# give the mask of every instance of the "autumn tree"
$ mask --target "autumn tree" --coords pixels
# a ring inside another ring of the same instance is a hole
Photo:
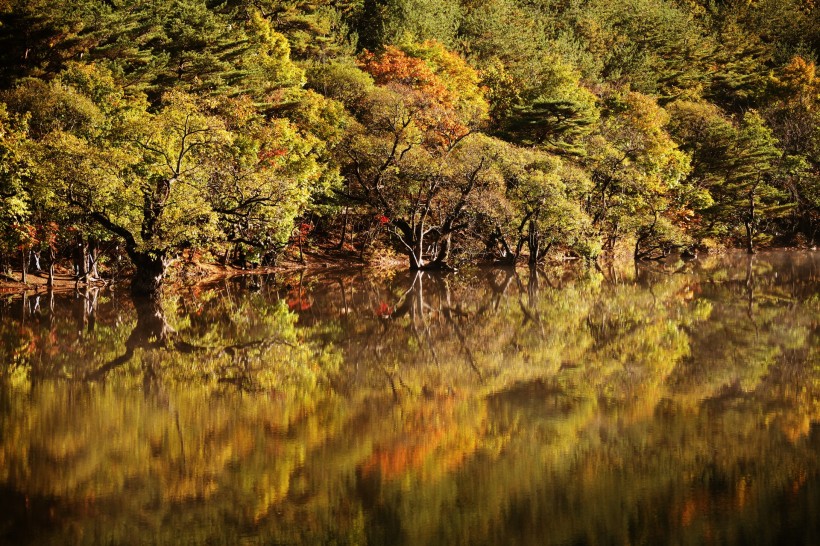
[[[497,177],[493,175],[491,141],[471,132],[486,114],[487,107],[479,88],[477,75],[460,59],[437,44],[429,43],[405,45],[406,51],[391,47],[377,55],[365,52],[361,60],[361,67],[372,75],[378,86],[369,95],[360,111],[358,128],[349,136],[342,150],[349,187],[346,196],[367,205],[373,213],[384,219],[400,250],[408,256],[410,268],[447,267],[454,235],[466,229],[471,211],[490,201],[477,198],[497,186]]]
[[[587,196],[587,209],[592,216],[594,224],[605,239],[607,248],[613,250],[618,239],[626,236],[635,238],[633,253],[636,259],[656,256],[687,245],[686,234],[675,221],[685,209],[687,192],[682,186],[689,169],[689,158],[677,146],[665,130],[669,115],[651,98],[632,91],[622,96],[616,95],[610,98],[609,111],[602,121],[601,134],[591,141],[590,166],[592,170],[593,189]]]
[[[771,78],[771,90],[774,100],[761,112],[783,152],[782,162],[786,167],[781,173],[784,188],[792,194],[795,204],[783,227],[797,233],[812,245],[814,241],[820,216],[820,78],[816,77],[816,64],[796,54]]]
[[[369,109],[371,115],[377,115],[354,132],[342,146],[346,158],[343,173],[347,176],[348,188],[344,196],[364,205],[381,219],[392,235],[400,252],[407,255],[411,269],[448,267],[453,235],[463,231],[469,226],[469,217],[476,209],[492,205],[485,195],[498,187],[500,183],[492,168],[492,143],[486,136],[463,134],[446,146],[437,145],[431,148],[427,139],[433,136],[447,137],[438,133],[422,132],[416,122],[422,123],[397,89],[381,88],[374,91]]]
[[[20,229],[30,214],[30,198],[26,189],[26,181],[31,165],[25,150],[27,128],[24,120],[19,120],[10,116],[4,104],[0,103],[0,235],[2,243],[3,270],[7,268],[11,256],[20,244]],[[25,272],[25,258],[22,266]]]

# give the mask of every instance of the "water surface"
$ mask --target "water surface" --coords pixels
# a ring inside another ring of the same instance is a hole
[[[816,253],[774,253],[627,269],[523,271],[481,270],[449,276],[326,273],[231,279],[212,286],[191,288],[158,304],[135,303],[114,291],[7,299],[0,306],[0,544],[820,544],[820,335],[820,256]]]

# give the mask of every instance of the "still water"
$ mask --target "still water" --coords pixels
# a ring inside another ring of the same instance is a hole
[[[0,544],[820,544],[820,253],[781,253],[719,258],[635,269],[519,271],[481,270],[450,276],[327,273],[239,278],[185,290],[157,304],[137,304],[111,290],[5,300],[0,306]]]

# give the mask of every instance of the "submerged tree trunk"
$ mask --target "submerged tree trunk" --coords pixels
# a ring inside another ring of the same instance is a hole
[[[419,271],[423,266],[419,263],[420,259],[416,257],[415,251],[410,250],[412,251],[408,251],[409,269],[412,271]]]
[[[42,271],[40,260],[41,255],[40,251],[30,250],[30,258],[29,262],[30,266],[34,271],[38,272]]]
[[[746,220],[745,224],[746,234],[746,248],[748,254],[755,254],[754,243],[753,244],[754,234],[754,230],[751,222]]]
[[[86,258],[87,262],[87,278],[92,278],[96,279],[99,278],[98,269],[98,263],[99,251],[97,239],[89,237],[88,250]]]
[[[755,199],[756,185],[751,188],[749,195],[748,216],[745,222],[747,254],[755,254],[754,243],[754,225],[756,218],[756,212]]]
[[[86,277],[87,273],[86,244],[83,241],[81,236],[78,235],[71,253],[74,271],[75,276],[79,279]]]
[[[163,254],[145,253],[135,253],[131,254],[131,259],[135,266],[135,271],[132,279],[131,288],[132,295],[143,298],[154,299],[160,296],[169,261]]]
[[[497,245],[501,245],[500,257],[496,259],[498,264],[506,266],[515,265],[518,259],[523,243],[520,238],[515,252],[510,247],[500,227],[501,226],[496,226],[495,232],[492,235],[487,245],[488,250],[494,254],[497,250]]]
[[[539,238],[530,236],[532,237],[529,244],[529,252],[528,265],[532,268],[536,266],[539,263],[541,255],[541,242]]]
[[[400,238],[405,247],[409,262],[409,269],[412,271],[418,271],[424,268],[423,251],[423,234],[421,226],[412,231],[409,226],[402,230],[403,234]]]
[[[441,239],[436,257],[426,268],[430,269],[449,270],[454,269],[449,265],[449,261],[451,249],[451,234],[448,234]]]
[[[48,278],[47,285],[49,289],[53,288],[54,284],[54,272],[55,262],[56,256],[53,248],[49,247],[49,255]]]

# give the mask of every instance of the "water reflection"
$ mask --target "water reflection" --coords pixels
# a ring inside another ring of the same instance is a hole
[[[13,544],[208,543],[494,544],[679,543],[815,543],[819,541],[820,361],[819,357],[820,261],[816,254],[741,256],[631,270],[516,272],[512,270],[481,270],[461,276],[333,274],[234,279],[146,305],[105,291],[10,300],[0,304],[0,355],[3,363],[0,405],[0,542]]]

